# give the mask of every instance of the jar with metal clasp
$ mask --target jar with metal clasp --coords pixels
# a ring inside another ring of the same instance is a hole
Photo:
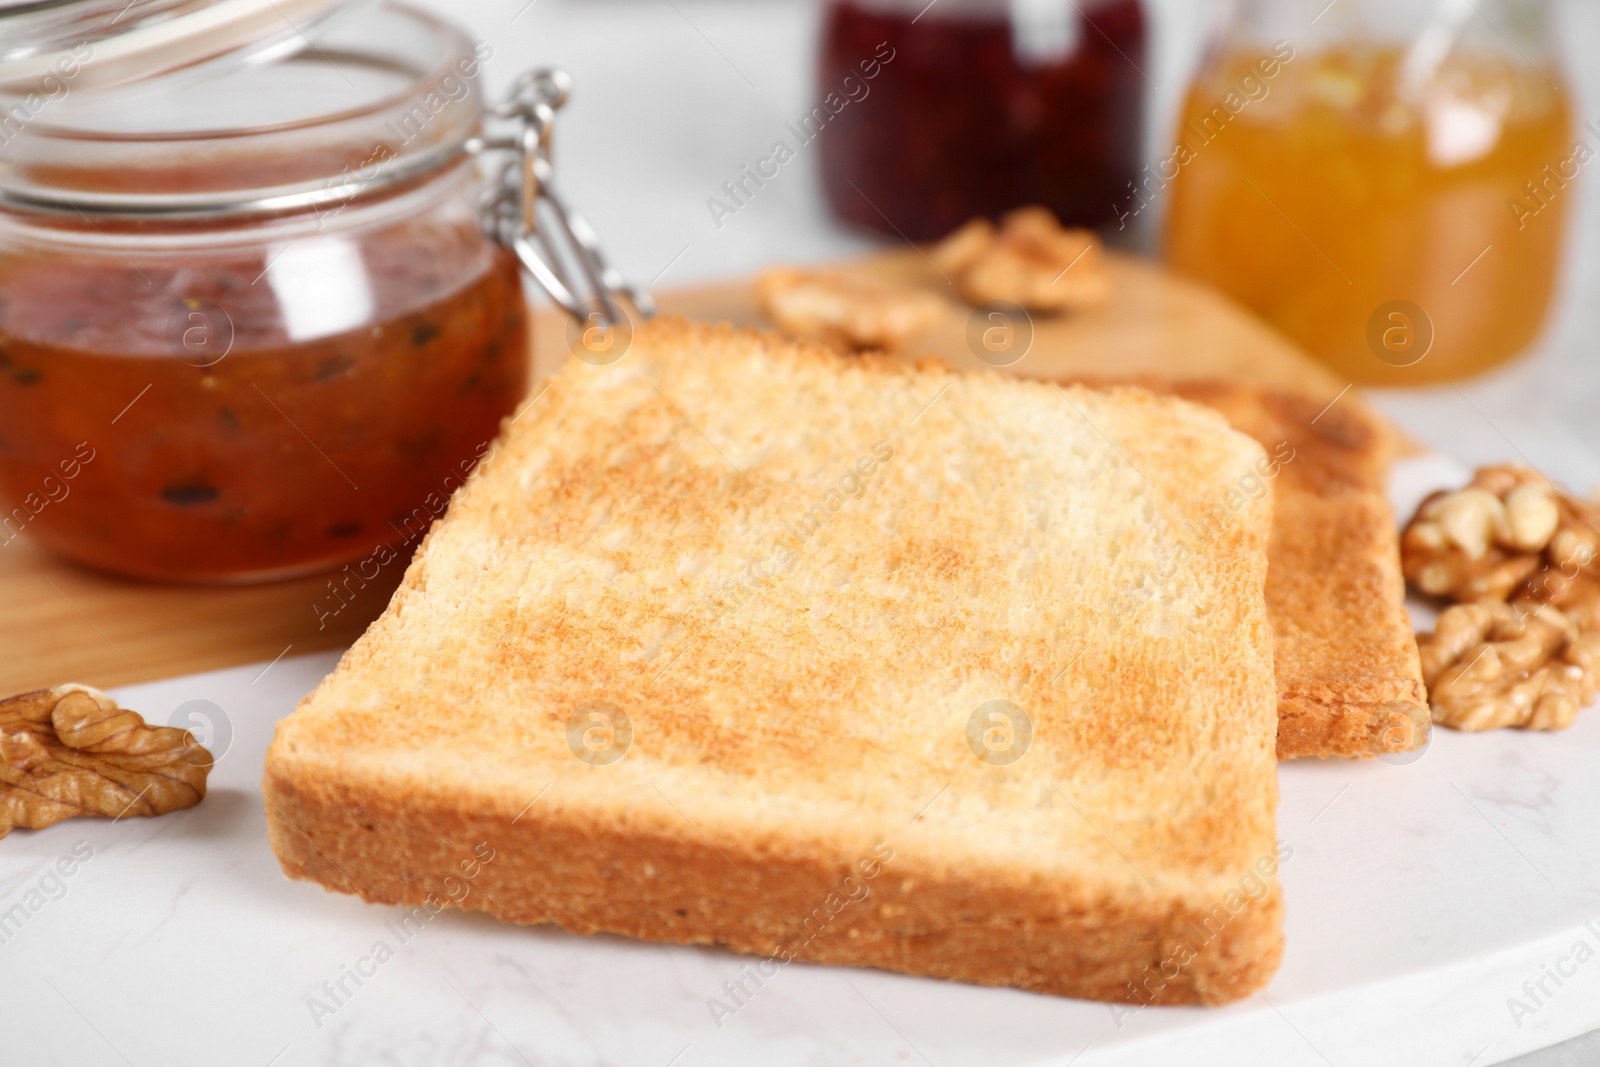
[[[605,265],[593,232],[551,188],[551,126],[570,89],[561,72],[529,72],[496,107],[485,105],[480,72],[494,49],[429,14],[396,2],[350,10],[331,0],[232,0],[180,3],[73,0],[68,4],[0,6],[0,545],[25,535],[64,557],[98,569],[148,579],[202,582],[267,580],[409,549],[481,458],[525,391],[530,366],[524,274],[573,315],[604,326],[652,311],[648,298]]]

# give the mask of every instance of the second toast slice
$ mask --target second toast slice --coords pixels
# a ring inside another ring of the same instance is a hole
[[[1404,604],[1405,584],[1400,571],[1398,529],[1384,489],[1394,449],[1390,434],[1364,405],[1355,400],[1326,405],[1291,394],[1221,383],[1187,382],[1171,387],[1179,396],[1219,409],[1234,427],[1256,439],[1275,459],[1274,518],[1266,596],[1276,635],[1275,661],[1279,693],[1278,757],[1366,757],[1407,752],[1425,745],[1432,727],[1416,643]]]

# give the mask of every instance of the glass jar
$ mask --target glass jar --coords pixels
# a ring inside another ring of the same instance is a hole
[[[1067,224],[1093,226],[1112,220],[1141,164],[1144,131],[1146,30],[1142,0],[848,0],[832,0],[824,17],[815,109],[791,127],[796,136],[817,137],[825,192],[835,213],[854,225],[915,241],[939,239],[974,216],[996,217],[1013,208],[1040,203]]]
[[[1172,182],[1166,254],[1174,267],[1231,294],[1353,382],[1416,384],[1459,378],[1505,361],[1529,346],[1543,326],[1555,289],[1575,176],[1600,145],[1574,146],[1569,94],[1555,52],[1551,8],[1544,0],[1385,0],[1240,0],[1194,82],[1172,147],[1145,181],[1148,198]]]
[[[331,568],[389,546],[412,546],[482,455],[525,392],[530,361],[520,261],[543,267],[527,239],[534,217],[502,193],[536,172],[548,179],[548,117],[565,87],[544,85],[502,114],[527,120],[514,136],[486,141],[478,68],[492,50],[415,8],[371,6],[319,30],[314,45],[267,62],[235,63],[104,91],[75,92],[74,76],[94,73],[92,44],[79,71],[54,70],[58,91],[0,138],[0,298],[0,542],[24,532],[67,559],[137,578],[192,581],[261,580]],[[495,184],[481,178],[477,151],[526,148]]]

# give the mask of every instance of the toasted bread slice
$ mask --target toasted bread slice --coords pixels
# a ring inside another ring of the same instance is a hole
[[[1408,751],[1425,744],[1431,724],[1415,637],[1404,605],[1405,585],[1400,570],[1397,526],[1384,489],[1396,442],[1383,423],[1354,397],[1326,407],[1294,394],[1220,383],[1184,383],[1172,387],[1177,394],[1220,410],[1234,428],[1255,438],[1278,462],[1275,483],[1275,515],[1266,592],[1276,635],[1276,664],[1280,716],[1277,749],[1280,760],[1312,756],[1361,757]]]
[[[1193,533],[1263,452],[1211,410],[1136,389],[1101,392],[833,353],[766,334],[658,320],[639,329],[626,356],[609,367],[573,362],[523,410],[429,535],[388,609],[275,734],[263,778],[272,846],[288,874],[385,904],[455,904],[513,921],[731,948],[772,957],[859,965],[1086,997],[1168,1003],[1225,1002],[1265,983],[1281,957],[1272,635],[1263,596],[1270,497]]]

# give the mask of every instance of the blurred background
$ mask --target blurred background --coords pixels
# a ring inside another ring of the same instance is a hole
[[[836,259],[896,241],[840,222],[825,199],[818,145],[806,146],[734,214],[715,219],[706,202],[759,158],[822,100],[817,67],[826,5],[812,0],[585,0],[428,0],[496,48],[486,66],[491,92],[500,89],[529,64],[558,64],[573,74],[576,90],[561,123],[556,150],[561,186],[603,235],[614,261],[635,280],[664,287],[735,276],[776,261],[805,262]],[[1592,351],[1600,307],[1591,297],[1600,285],[1600,238],[1593,203],[1594,166],[1576,165],[1579,174],[1560,194],[1564,233],[1551,312],[1526,354],[1503,367],[1447,384],[1373,390],[1375,401],[1420,440],[1469,465],[1517,458],[1577,487],[1600,483],[1600,422],[1590,415],[1600,397],[1600,371]],[[1185,104],[1211,41],[1229,41],[1223,51],[1255,55],[1246,27],[1228,26],[1216,4],[1202,0],[1145,0],[1146,42],[1137,85],[1144,90],[1143,164],[1170,158]],[[1556,0],[1548,12],[1569,107],[1570,132],[1553,143],[1599,142],[1581,126],[1600,117],[1600,6],[1583,0]],[[1289,3],[1245,5],[1244,18],[1297,17],[1302,58],[1354,3]],[[1173,198],[1170,188],[1150,198],[1123,232],[1114,221],[1104,231],[1113,242],[1159,255]],[[1471,3],[1453,6],[1506,53],[1542,65],[1505,8]],[[1521,265],[1504,262],[1501,274],[1485,282],[1511,305],[1531,299],[1515,289]],[[1526,160],[1509,162],[1540,178],[1541,149],[1525,145]],[[940,0],[923,19],[960,7],[959,0]],[[1394,162],[1375,158],[1353,164],[1380,167]],[[1463,228],[1478,223],[1469,210],[1461,214]],[[1493,250],[1472,271],[1494,266]],[[878,204],[891,217],[902,207]]]
[[[734,316],[704,284],[893,249],[920,271],[918,253],[971,220],[1040,204],[1078,232],[1062,236],[1044,215],[1004,224],[1013,285],[977,287],[946,244],[920,257],[975,307],[998,298],[1078,333],[1095,376],[1137,376],[1141,329],[1163,376],[1203,376],[1265,372],[1257,341],[1296,364],[1283,381],[1323,405],[1361,385],[1413,440],[1467,466],[1518,461],[1583,491],[1600,483],[1599,379],[1592,356],[1599,243],[1590,191],[1600,152],[1600,64],[1592,55],[1600,8],[1577,0],[482,0],[406,5],[315,0],[239,0],[257,23],[191,34],[179,0],[0,1],[0,89],[21,93],[0,116],[0,404],[0,494],[21,499],[0,541],[30,535],[79,563],[147,579],[207,581],[302,577],[424,528],[440,508],[417,506],[487,442],[528,385],[518,266],[566,274],[579,260],[537,247],[564,232],[546,199],[532,228],[514,149],[536,146],[527,158],[583,214],[626,279],[660,293],[700,285],[696,315]],[[1124,309],[1088,315],[1109,291],[1091,250],[1090,228],[1117,250],[1144,254],[1232,299],[1328,368],[1307,367],[1268,334],[1154,270],[1123,286]],[[596,262],[549,290],[575,312],[585,295],[621,284]],[[1158,290],[1208,304],[1196,321],[1141,299]],[[556,328],[534,344],[545,371],[579,335]],[[879,289],[867,314],[885,321],[918,305],[901,287],[898,306]],[[45,507],[90,459],[100,453],[70,508]],[[918,349],[962,360],[975,342],[956,333],[950,352],[929,334]],[[857,347],[910,345],[906,331],[853,340]],[[539,66],[571,75],[520,80]],[[486,100],[499,110],[477,138]],[[491,156],[469,163],[468,138]]]

